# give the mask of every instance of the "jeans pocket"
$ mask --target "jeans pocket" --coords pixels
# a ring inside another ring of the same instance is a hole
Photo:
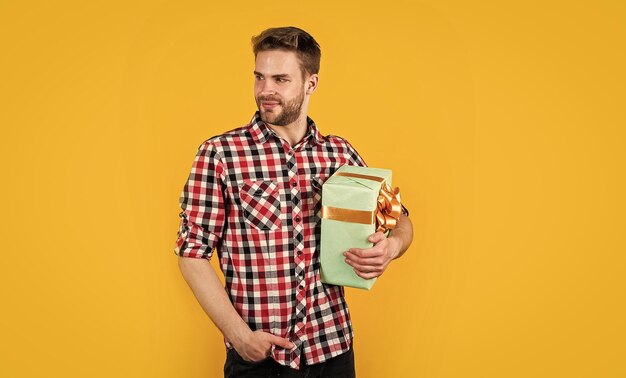
[[[266,358],[256,361],[249,361],[245,360],[234,348],[228,352],[233,354],[238,363],[255,366],[256,365],[261,365],[266,362],[271,358],[267,357],[264,357]]]

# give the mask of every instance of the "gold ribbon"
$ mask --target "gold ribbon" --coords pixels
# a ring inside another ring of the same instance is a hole
[[[369,211],[356,210],[334,207],[322,206],[322,218],[361,224],[376,224],[376,231],[380,231],[384,232],[395,228],[400,217],[402,211],[399,189],[398,187],[392,189],[385,181],[385,179],[380,177],[346,172],[337,172],[336,175],[341,176],[366,179],[380,182],[381,186],[377,200],[377,206],[375,210]]]

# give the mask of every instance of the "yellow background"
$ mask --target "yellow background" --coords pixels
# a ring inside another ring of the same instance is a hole
[[[224,355],[221,335],[201,309],[180,274],[173,250],[178,222],[178,198],[199,143],[213,135],[246,124],[254,113],[251,36],[270,26],[296,25],[310,32],[322,46],[321,79],[309,113],[324,134],[333,133],[350,139],[370,166],[392,168],[414,224],[415,241],[404,257],[393,263],[371,292],[347,290],[354,325],[358,377],[626,377],[625,274],[625,70],[626,7],[624,1],[394,1],[383,6],[380,2],[102,1],[1,1],[0,6],[0,107],[3,215],[1,228],[3,244],[1,270],[0,377],[221,377]],[[394,134],[377,137],[380,130]]]

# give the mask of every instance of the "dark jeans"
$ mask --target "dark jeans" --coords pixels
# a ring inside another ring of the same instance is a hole
[[[334,378],[356,378],[353,348],[351,347],[349,351],[329,359],[321,363],[310,365],[305,365],[304,359],[301,360],[302,364],[299,371],[289,367],[281,365],[271,358],[267,358],[257,362],[250,362],[246,361],[236,352],[234,348],[228,350],[226,360],[224,367],[224,378],[240,378],[252,377],[256,378],[269,377]]]

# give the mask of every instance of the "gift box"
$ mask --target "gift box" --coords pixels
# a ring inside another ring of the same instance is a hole
[[[351,248],[370,248],[374,245],[366,239],[376,231],[383,231],[387,235],[395,225],[400,216],[401,209],[399,189],[391,190],[392,171],[385,169],[345,165],[339,168],[322,186],[321,245],[320,244],[321,279],[324,283],[370,290],[377,278],[367,279],[361,278],[355,273],[353,268],[345,262],[344,252]]]

